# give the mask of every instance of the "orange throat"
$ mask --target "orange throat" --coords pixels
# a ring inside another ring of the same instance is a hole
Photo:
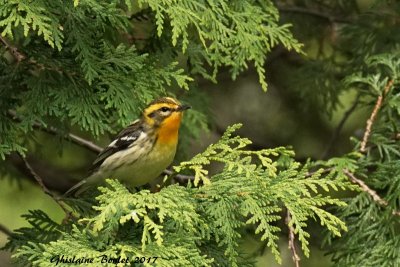
[[[182,117],[182,113],[174,113],[169,117],[164,120],[160,127],[158,131],[158,142],[162,144],[163,145],[174,145],[177,143],[178,139],[178,134],[181,121]]]

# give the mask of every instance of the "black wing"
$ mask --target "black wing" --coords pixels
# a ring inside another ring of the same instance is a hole
[[[113,154],[119,151],[123,150],[127,148],[138,139],[143,130],[141,121],[137,120],[119,133],[113,141],[101,152],[99,154],[93,163],[90,169],[90,173],[96,171],[107,158]]]

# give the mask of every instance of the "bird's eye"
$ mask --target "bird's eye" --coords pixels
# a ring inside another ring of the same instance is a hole
[[[163,112],[167,112],[171,110],[167,107],[162,107],[160,110]]]

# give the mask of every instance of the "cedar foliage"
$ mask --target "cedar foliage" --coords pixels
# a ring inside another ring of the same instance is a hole
[[[203,152],[174,166],[174,172],[194,175],[194,180],[186,185],[171,184],[154,193],[144,189],[134,193],[115,180],[108,180],[94,198],[83,200],[65,200],[80,220],[72,218],[62,223],[54,222],[44,211],[37,210],[23,216],[32,226],[16,230],[6,247],[20,266],[53,266],[49,259],[55,255],[74,255],[78,257],[97,257],[104,254],[114,257],[159,256],[157,266],[253,266],[253,262],[239,250],[241,238],[251,230],[272,252],[277,261],[281,262],[278,241],[283,230],[279,225],[286,209],[291,215],[288,226],[292,228],[305,256],[309,256],[309,220],[316,220],[327,230],[326,245],[336,266],[394,266],[399,264],[399,200],[400,188],[398,132],[400,107],[398,96],[399,56],[396,50],[400,34],[396,34],[399,3],[379,0],[367,13],[358,9],[356,1],[298,1],[295,10],[278,3],[281,12],[296,13],[292,18],[284,16],[282,21],[276,4],[271,1],[205,1],[183,0],[144,1],[42,0],[33,1],[0,0],[0,65],[0,156],[4,159],[13,151],[25,155],[35,141],[34,128],[54,128],[58,137],[64,137],[71,131],[86,131],[96,138],[128,124],[150,100],[161,95],[181,96],[184,89],[190,91],[181,98],[196,107],[185,119],[186,139],[195,136],[209,124],[203,93],[197,91],[196,82],[200,77],[216,82],[220,68],[229,69],[233,80],[251,64],[258,74],[261,87],[266,91],[265,68],[266,58],[275,46],[280,45],[299,54],[300,68],[285,67],[289,74],[280,84],[308,104],[330,115],[338,106],[340,94],[353,89],[358,93],[359,108],[375,109],[377,99],[381,98],[363,153],[361,137],[353,138],[354,149],[347,154],[323,160],[298,162],[293,151],[285,147],[251,150],[251,140],[236,135],[239,124],[229,127],[219,141],[211,145]],[[319,38],[333,47],[331,52],[305,57],[302,46],[292,35],[288,18],[293,20],[295,33],[302,37]],[[330,191],[357,190],[355,197],[343,200],[331,196]],[[326,41],[326,32],[302,26],[324,20],[318,27],[331,29],[333,37]],[[308,8],[328,13],[327,20],[300,11]],[[352,185],[352,176],[365,181],[365,187]],[[211,164],[221,165],[220,171],[210,174],[207,168]],[[9,110],[16,111],[17,119]]]

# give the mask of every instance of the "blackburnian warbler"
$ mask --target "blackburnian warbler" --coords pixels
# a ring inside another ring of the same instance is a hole
[[[190,106],[180,104],[178,101],[170,97],[165,97],[152,101],[144,110],[141,117],[119,133],[116,137],[97,157],[93,163],[91,170],[92,174],[86,179],[77,184],[67,191],[66,195],[80,187],[76,194],[78,194],[85,190],[91,185],[96,184],[107,178],[115,178],[131,186],[139,186],[150,182],[159,176],[173,161],[176,151],[178,140],[178,134],[182,118],[183,111],[188,110]]]

